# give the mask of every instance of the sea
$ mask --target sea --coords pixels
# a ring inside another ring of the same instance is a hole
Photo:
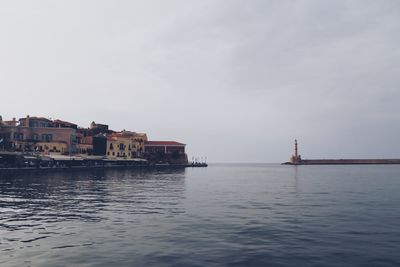
[[[276,164],[211,164],[206,168],[197,168],[153,170],[98,170],[0,174],[0,266],[251,266],[400,266],[400,165],[365,165],[287,166]]]

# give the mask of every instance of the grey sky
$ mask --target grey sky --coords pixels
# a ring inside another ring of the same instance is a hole
[[[6,119],[31,115],[41,115],[73,121],[86,128],[93,121],[109,124],[115,130],[127,129],[147,133],[152,140],[175,140],[187,143],[189,155],[207,156],[212,162],[279,162],[287,160],[292,150],[293,139],[298,137],[303,157],[400,157],[400,104],[400,1],[320,1],[259,1],[255,0],[229,1],[206,0],[198,1],[69,1],[1,1],[0,6],[0,114]]]

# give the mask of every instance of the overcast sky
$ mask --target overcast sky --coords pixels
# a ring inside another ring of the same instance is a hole
[[[174,140],[186,143],[189,156],[207,156],[210,162],[281,162],[287,160],[292,152],[293,140],[298,138],[303,158],[400,157],[400,0],[322,1],[215,0],[145,1],[81,1],[13,1],[0,2],[0,114],[5,119],[30,115],[64,119],[88,128],[91,121],[109,124],[112,129],[146,132],[151,140]]]

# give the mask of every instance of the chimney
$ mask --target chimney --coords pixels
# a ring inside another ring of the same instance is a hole
[[[25,127],[30,127],[30,116],[28,115],[26,116],[26,120],[25,125],[26,123]]]
[[[17,124],[16,118],[14,117],[11,122],[10,125],[12,126],[16,126]]]

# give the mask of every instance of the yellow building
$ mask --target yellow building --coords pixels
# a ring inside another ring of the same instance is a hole
[[[68,144],[67,143],[59,142],[39,142],[35,144],[35,149],[37,152],[41,152],[46,155],[53,154],[51,153],[58,154],[67,154],[70,152],[68,148]]]
[[[147,142],[148,141],[147,136],[145,133],[136,133],[133,138],[133,144],[134,152],[136,153],[135,156],[140,158],[144,156],[145,146],[145,142]]]
[[[107,141],[107,147],[106,156],[111,159],[115,158],[121,158],[130,159],[134,158],[143,157],[144,153],[144,145],[147,140],[147,135],[142,133],[138,133],[127,131],[122,131],[122,132],[111,134],[113,135],[108,136]]]
[[[125,137],[112,135],[107,138],[107,151],[106,156],[109,158],[132,158],[132,152],[131,139]]]

